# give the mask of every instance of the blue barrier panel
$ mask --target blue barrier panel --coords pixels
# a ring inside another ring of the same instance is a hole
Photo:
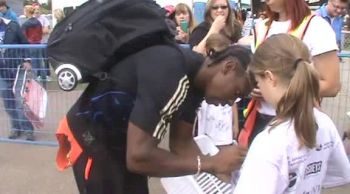
[[[204,2],[195,2],[193,3],[193,7],[194,11],[193,12],[195,20],[198,24],[204,21],[204,16],[206,5],[206,3]]]
[[[44,49],[48,46],[45,44],[2,44],[1,46],[0,44],[0,48],[5,49]]]
[[[341,51],[338,55],[339,57],[344,58],[350,58],[350,51]]]

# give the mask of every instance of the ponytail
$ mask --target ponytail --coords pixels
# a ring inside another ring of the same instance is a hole
[[[309,148],[313,148],[316,143],[316,138],[317,126],[313,111],[315,99],[318,99],[319,95],[319,80],[316,72],[313,68],[309,62],[302,60],[297,59],[295,63],[295,71],[294,75],[291,80],[288,88],[284,96],[280,100],[277,105],[277,115],[276,121],[280,119],[285,120],[282,118],[291,118],[294,122],[295,132],[301,146],[305,146]]]
[[[280,99],[276,106],[277,117],[269,124],[272,126],[271,130],[278,125],[291,119],[294,126],[295,132],[301,147],[305,146],[312,149],[316,143],[316,138],[317,126],[313,110],[315,103],[319,98],[319,78],[317,73],[312,64],[310,64],[310,54],[306,45],[299,39],[287,34],[278,34],[272,36],[263,42],[257,49],[249,66],[250,74],[264,76],[264,72],[268,70],[278,77],[278,81],[286,87],[286,91]]]

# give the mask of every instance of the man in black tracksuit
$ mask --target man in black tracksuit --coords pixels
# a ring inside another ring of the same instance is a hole
[[[250,60],[250,52],[239,46],[230,47],[222,52],[214,54],[206,59],[190,50],[179,48],[175,45],[155,45],[140,51],[126,58],[113,68],[110,73],[110,79],[91,83],[67,115],[67,124],[83,150],[73,165],[74,172],[80,193],[89,194],[148,194],[147,176],[176,176],[208,172],[216,175],[225,174],[230,174],[232,170],[238,169],[245,156],[245,150],[236,146],[228,146],[220,150],[218,154],[212,157],[201,155],[193,140],[192,131],[197,108],[204,97],[210,103],[219,104],[233,103],[237,97],[243,96],[249,93],[248,81],[245,71]],[[159,148],[158,144],[169,129],[170,133],[170,151]]]

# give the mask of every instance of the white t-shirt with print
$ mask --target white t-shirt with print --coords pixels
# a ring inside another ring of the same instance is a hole
[[[259,134],[255,139],[252,144],[242,167],[241,174],[235,189],[234,194],[302,194],[306,193],[311,194],[316,194],[321,193],[321,187],[338,186],[350,182],[350,164],[345,153],[340,137],[335,126],[329,117],[325,114],[314,108],[314,113],[318,127],[316,140],[317,144],[316,148],[310,149],[303,147],[299,149],[299,143],[295,133],[293,123],[290,121],[283,123],[269,131],[269,127]]]
[[[334,50],[338,50],[338,47],[336,43],[336,37],[334,32],[331,26],[322,18],[318,16],[314,16],[316,17],[312,18],[304,36],[303,41],[307,46],[312,56],[314,56]],[[283,33],[287,33],[289,28],[291,24],[290,20],[286,21],[274,21],[271,25],[269,32],[267,36],[268,37],[275,34]],[[276,115],[275,109],[270,105],[264,101],[261,101],[261,106],[258,112],[268,115]],[[264,25],[261,22],[260,25]],[[256,27],[259,29],[259,26]]]

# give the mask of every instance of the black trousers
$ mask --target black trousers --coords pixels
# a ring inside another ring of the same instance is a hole
[[[85,169],[88,157],[86,153],[82,154],[74,165],[73,168],[74,174],[76,181],[80,194],[148,194],[148,181],[146,176],[135,174],[128,171],[126,167],[126,162],[125,151],[116,152],[105,149],[102,149],[95,153],[94,154],[93,159],[92,166],[88,180],[85,180],[84,176],[85,174]]]
[[[249,146],[250,146],[255,137],[261,132],[263,131],[268,124],[274,117],[275,116],[265,115],[258,112],[256,117],[256,121],[255,124],[254,129],[250,137],[249,138]]]

